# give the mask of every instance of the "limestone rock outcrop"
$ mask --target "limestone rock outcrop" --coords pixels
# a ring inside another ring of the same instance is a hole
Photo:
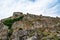
[[[60,18],[58,17],[51,17],[47,16],[37,15],[26,13],[28,14],[24,14],[21,12],[15,12],[12,14],[14,15],[8,18],[2,19],[0,22],[0,40],[60,40]]]
[[[8,36],[8,27],[2,23],[0,21],[0,40],[7,40],[8,39],[7,34]]]

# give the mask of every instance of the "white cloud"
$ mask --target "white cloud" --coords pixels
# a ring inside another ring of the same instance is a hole
[[[52,16],[56,16],[56,13],[58,9],[57,8],[56,10],[57,6],[55,6],[55,2],[56,4],[57,0],[37,0],[33,2],[32,2],[28,0],[17,0],[19,1],[15,0],[1,0],[0,3],[1,1],[0,6],[0,19],[10,16],[14,13],[12,12],[20,11],[18,12],[22,11],[24,13],[30,12],[28,13],[39,15],[40,14]],[[50,9],[50,7],[51,7],[51,8]],[[55,13],[55,14],[54,15],[54,13]]]

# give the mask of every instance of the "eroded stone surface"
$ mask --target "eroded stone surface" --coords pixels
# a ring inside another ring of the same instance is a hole
[[[59,40],[60,38],[60,18],[57,18],[45,16],[40,15],[40,16],[27,13],[28,14],[24,14],[21,12],[14,12],[13,16],[12,16],[8,18],[14,19],[14,17],[16,21],[16,18],[23,16],[24,16],[22,20],[17,21],[13,23],[11,29],[8,29],[8,26],[7,26],[2,23],[4,20],[7,20],[5,19],[1,20],[2,22],[1,21],[0,24],[0,39],[3,40],[9,40],[7,39],[12,40]],[[8,32],[11,32],[11,35],[8,39]]]

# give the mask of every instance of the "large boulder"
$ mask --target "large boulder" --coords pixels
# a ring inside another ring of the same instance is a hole
[[[2,23],[0,21],[0,39],[3,40],[7,40],[8,38],[8,27]]]
[[[27,32],[26,30],[19,29],[18,31],[14,32],[13,33],[11,38],[13,39],[11,40],[26,40],[27,38],[28,33]]]

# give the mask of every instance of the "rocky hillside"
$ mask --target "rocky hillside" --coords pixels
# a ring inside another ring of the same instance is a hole
[[[60,18],[58,17],[54,17],[56,18],[52,17],[39,15],[35,15],[27,13],[28,14],[24,14],[21,12],[15,12],[14,12],[12,17],[11,15],[11,17],[0,20],[0,40],[60,40]]]

